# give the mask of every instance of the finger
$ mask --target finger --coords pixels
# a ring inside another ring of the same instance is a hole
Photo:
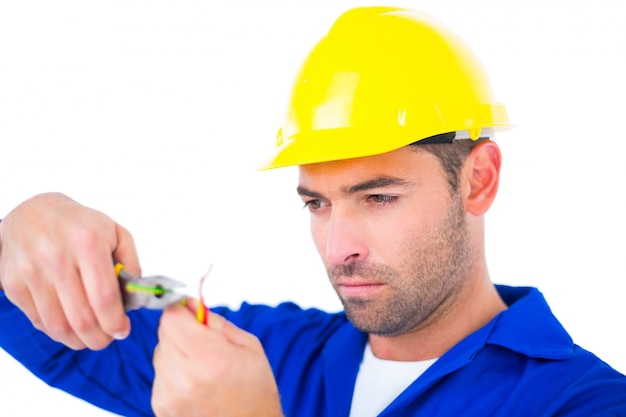
[[[8,299],[23,312],[35,328],[42,331],[44,330],[43,322],[42,322],[38,311],[31,295],[27,288],[22,285],[17,286],[8,286],[5,293]]]
[[[163,416],[168,415],[164,413],[169,409],[166,405],[168,402],[168,396],[170,392],[171,383],[171,372],[168,365],[175,362],[175,358],[172,354],[168,354],[167,349],[162,343],[158,343],[154,350],[153,359],[153,364],[155,375],[153,382],[151,401],[152,408],[156,415]]]
[[[195,321],[194,315],[190,314],[189,310],[185,307],[181,305],[174,305],[165,309],[161,316],[158,332],[159,342],[165,345],[170,345],[174,346],[182,352],[186,352],[186,346],[190,340],[194,343],[201,343],[202,333],[206,333],[206,328]]]
[[[153,363],[155,374],[153,385],[151,400],[151,405],[155,415],[160,417],[167,416],[175,416],[182,403],[189,403],[188,393],[194,387],[189,385],[191,381],[185,369],[188,368],[189,359],[179,356],[181,352],[170,344],[159,343],[156,347],[154,352]],[[196,362],[193,366],[197,369],[198,365]]]
[[[124,309],[123,302],[118,280],[108,251],[104,250],[102,255],[93,257],[87,262],[80,262],[79,267],[83,278],[82,280],[88,301],[86,308],[90,310],[96,319],[98,325],[103,332],[116,339],[122,339],[128,336],[130,332],[130,321]]]
[[[104,312],[110,314],[115,312],[114,301],[100,300],[102,307],[94,306],[94,301],[90,299],[86,290],[85,283],[92,282],[88,272],[81,272],[80,267],[69,261],[59,261],[56,267],[49,266],[46,271],[40,271],[40,285],[30,283],[30,287],[37,294],[42,294],[35,302],[38,307],[40,316],[44,318],[44,326],[53,338],[75,349],[88,347],[93,350],[99,350],[107,346],[113,340],[113,335],[99,320],[96,312]],[[127,321],[121,306],[119,306],[123,321]],[[84,260],[83,256],[77,257]],[[115,287],[118,294],[119,288]],[[58,309],[59,305],[63,314]],[[39,292],[37,288],[43,288]],[[51,311],[45,309],[50,307]]]
[[[66,263],[64,257],[47,254],[41,257],[43,267],[38,267],[28,262],[24,251],[13,251],[12,262],[3,263],[3,273],[6,278],[5,283],[5,294],[29,319],[35,328],[46,333],[55,340],[65,344],[75,349],[84,348],[85,344],[72,332],[70,324],[65,319],[63,310],[53,287],[49,285],[46,276],[59,269],[63,269]]]
[[[171,343],[163,343],[159,342],[154,352],[153,363],[156,375],[160,377],[161,381],[170,386],[177,386],[181,389],[180,384],[185,382],[185,373],[181,371],[190,364],[192,368],[197,369],[199,364],[184,355],[181,355],[182,351],[178,349],[176,345]]]
[[[33,276],[32,268],[23,268],[22,272],[17,272],[19,262],[9,263],[4,263],[0,262],[2,275],[0,276],[4,281],[4,289],[6,297],[28,317],[39,330],[42,325],[38,313],[29,290],[25,283],[28,278]]]
[[[73,349],[82,349],[87,346],[74,331],[66,318],[65,313],[57,296],[53,288],[47,287],[42,287],[31,293],[34,305],[40,318],[41,330],[54,340],[67,346]]]
[[[190,392],[196,389],[193,385],[199,376],[204,381],[215,377],[215,371],[223,368],[224,358],[229,357],[228,353],[233,347],[222,334],[206,327],[195,320],[195,316],[182,306],[172,306],[163,311],[159,328],[159,339],[158,350],[155,354],[154,362],[156,375],[161,378],[161,383],[169,387],[166,394],[169,398],[165,403],[173,404],[180,393]],[[200,370],[201,375],[197,375]],[[192,378],[192,374],[197,376]]]
[[[90,209],[87,213],[83,213],[89,221],[90,228],[81,228],[75,231],[71,238],[75,252],[76,265],[88,302],[88,306],[103,332],[117,339],[125,338],[130,333],[130,323],[125,311],[117,277],[114,270],[112,254],[117,246],[116,224],[107,216],[95,210]]]
[[[153,366],[155,374],[153,381],[151,400],[151,407],[155,415],[159,415],[159,412],[163,406],[161,404],[163,397],[162,393],[168,391],[162,388],[166,385],[163,381],[165,372],[162,372],[162,347],[161,343],[158,343],[155,348],[153,354]]]
[[[225,337],[222,333],[212,329],[196,321],[195,314],[190,314],[190,310],[181,305],[171,306],[164,310],[160,321],[158,333],[159,337],[159,343],[171,349],[176,349],[180,357],[190,358],[203,357],[208,360],[207,351],[208,346],[211,352],[218,355],[230,349],[232,345]]]
[[[99,350],[104,348],[112,341],[112,337],[102,329],[100,324],[89,303],[89,301],[81,280],[76,271],[71,277],[61,277],[57,284],[63,288],[58,288],[56,292],[64,312],[66,318],[73,331],[82,342],[88,347],[93,350]]]

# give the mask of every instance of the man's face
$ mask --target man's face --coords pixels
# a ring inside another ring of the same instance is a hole
[[[458,192],[452,195],[439,160],[431,154],[409,147],[376,156],[301,166],[298,191],[311,213],[311,227],[314,241],[328,272],[332,285],[343,303],[346,314],[354,326],[365,332],[385,336],[395,336],[420,327],[444,312],[460,292],[471,267],[472,251],[463,203]]]

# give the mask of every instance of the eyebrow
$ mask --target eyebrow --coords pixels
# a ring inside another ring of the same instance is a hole
[[[349,195],[368,190],[379,188],[404,185],[409,184],[406,180],[400,178],[388,176],[381,176],[350,186],[343,187],[342,192],[347,195]],[[323,198],[322,194],[318,193],[300,185],[297,187],[297,191],[300,196],[307,196],[313,198]]]

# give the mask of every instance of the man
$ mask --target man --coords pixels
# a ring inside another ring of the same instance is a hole
[[[286,122],[278,136],[276,151],[262,168],[299,165],[300,175],[297,191],[310,212],[313,239],[346,312],[337,314],[301,309],[289,302],[276,307],[244,305],[237,311],[216,307],[207,327],[196,322],[193,309],[174,304],[161,314],[142,310],[125,315],[111,259],[124,263],[131,272],[139,273],[139,265],[131,234],[108,217],[58,194],[39,195],[21,204],[0,223],[0,284],[5,293],[0,300],[0,345],[45,381],[106,409],[128,416],[299,415],[309,416],[472,415],[626,415],[626,377],[572,342],[536,289],[493,286],[487,271],[484,250],[484,217],[498,190],[501,156],[492,133],[509,122],[505,110],[494,99],[487,77],[471,50],[455,35],[429,16],[395,8],[362,8],[346,12],[308,56],[296,81]]]

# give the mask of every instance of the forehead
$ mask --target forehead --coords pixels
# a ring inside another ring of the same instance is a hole
[[[414,146],[407,146],[387,153],[371,156],[351,159],[304,165],[299,166],[299,185],[308,187],[327,186],[343,187],[379,176],[385,176],[401,178],[411,181],[435,181],[444,180],[444,173],[437,157]]]

